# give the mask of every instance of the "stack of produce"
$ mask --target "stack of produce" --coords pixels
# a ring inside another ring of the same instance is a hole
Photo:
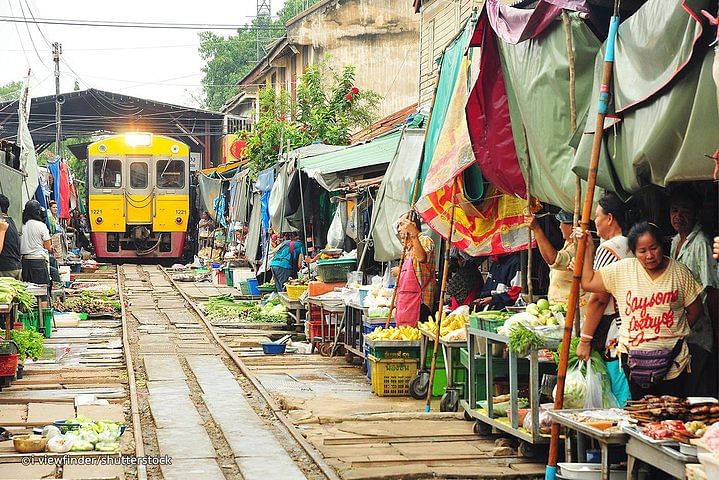
[[[443,313],[440,331],[440,337],[445,340],[450,341],[461,341],[466,340],[466,326],[469,322],[469,315],[468,311],[456,311],[449,314]],[[437,323],[432,316],[428,321],[418,325],[420,329],[432,334],[436,334],[437,330]],[[436,316],[439,317],[439,311]]]
[[[687,422],[700,422],[710,425],[719,422],[719,404],[714,403],[692,404],[683,398],[666,395],[661,396],[647,395],[643,399],[636,401],[631,401],[629,406],[625,408],[633,418],[642,423],[654,423],[666,420],[681,420]]]
[[[536,326],[545,325],[549,326],[558,325],[563,325],[566,312],[566,304],[550,304],[546,299],[542,299],[535,303],[529,303],[525,309],[526,313],[536,317],[530,321],[530,326]]]
[[[81,295],[68,297],[63,302],[58,298],[53,305],[54,309],[61,312],[72,311],[72,312],[93,314],[104,313],[113,314],[121,311],[121,305],[118,301],[110,299],[110,297],[94,294],[91,292],[83,292]]]
[[[15,303],[19,304],[22,310],[26,311],[30,311],[35,304],[35,296],[27,292],[26,284],[11,277],[0,277],[0,304],[8,304]]]
[[[266,323],[278,323],[285,322],[287,318],[286,308],[277,300],[271,300],[267,302],[262,306],[259,303],[250,301],[237,301],[230,295],[221,295],[210,297],[207,303],[202,306],[211,322]]]
[[[123,429],[123,425],[114,422],[104,421],[93,422],[81,416],[74,419],[66,420],[63,425],[79,425],[78,428],[67,430],[66,433],[58,435],[55,431],[48,442],[48,450],[54,452],[63,453],[67,451],[90,451],[117,452],[121,450],[120,439]],[[66,429],[62,425],[61,429]]]
[[[389,341],[415,341],[420,339],[421,335],[419,329],[406,326],[400,327],[392,327],[386,328],[382,327],[378,327],[372,332],[365,337],[369,340],[378,341],[376,340]]]

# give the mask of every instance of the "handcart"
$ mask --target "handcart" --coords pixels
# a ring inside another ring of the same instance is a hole
[[[475,421],[474,432],[479,435],[486,435],[497,429],[520,439],[519,453],[525,456],[533,456],[534,450],[533,445],[549,443],[550,435],[541,433],[539,418],[540,414],[539,387],[540,363],[554,372],[556,368],[553,362],[539,362],[538,350],[531,350],[528,361],[509,350],[508,359],[497,358],[493,355],[494,345],[500,345],[503,350],[508,342],[508,337],[476,328],[467,327],[467,336],[468,400],[461,400],[460,404],[464,411],[465,419]],[[508,416],[496,417],[494,401],[496,375],[508,373],[509,387],[509,401]],[[528,431],[519,424],[519,393],[520,389],[519,378],[520,373],[529,375],[529,410],[526,414],[531,416],[531,427]],[[476,385],[483,380],[485,385]],[[483,393],[485,398],[477,398]]]
[[[446,376],[446,387],[440,402],[440,411],[445,412],[458,412],[460,396],[460,389],[464,389],[464,384],[460,385],[456,380],[456,374],[462,366],[455,364],[459,357],[459,350],[466,346],[466,341],[446,341],[440,337],[439,341],[442,351]],[[430,373],[427,367],[427,363],[428,353],[431,353],[429,346],[430,341],[434,345],[436,333],[420,329],[422,336],[420,342],[420,369],[417,374],[410,382],[410,394],[413,398],[421,400],[426,398],[429,385],[429,377]]]
[[[343,302],[335,300],[326,300],[316,297],[308,297],[307,301],[309,308],[309,337],[312,343],[312,351],[316,348],[322,356],[329,356],[333,355],[336,345],[335,340],[339,341],[340,337],[336,337],[338,331],[342,325],[345,311]]]
[[[286,307],[288,316],[294,321],[294,325],[296,326],[300,325],[303,326],[302,317],[302,313],[305,309],[304,305],[300,301],[299,299],[292,299],[288,296],[286,292],[276,292],[279,298],[281,303]]]

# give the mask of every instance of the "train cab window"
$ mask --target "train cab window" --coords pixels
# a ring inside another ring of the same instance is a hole
[[[122,164],[120,160],[106,159],[96,159],[93,163],[93,184],[94,188],[102,189],[105,188],[120,188],[122,184]]]
[[[130,187],[136,189],[142,189],[147,188],[148,184],[148,177],[149,173],[148,164],[143,162],[132,162],[130,165]]]
[[[158,160],[156,164],[156,182],[158,188],[172,189],[175,188],[184,188],[185,184],[185,163],[181,160],[173,159],[171,160]]]

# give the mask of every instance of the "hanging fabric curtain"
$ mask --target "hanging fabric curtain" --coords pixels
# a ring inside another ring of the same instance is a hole
[[[453,223],[452,245],[473,256],[510,253],[526,247],[528,240],[523,212],[524,202],[518,198],[502,194],[491,186],[486,193],[481,185],[478,193],[476,184],[472,194],[484,199],[475,205],[467,194],[467,186],[463,173],[474,164],[475,159],[464,113],[464,109],[467,101],[471,62],[462,49],[453,53],[461,55],[460,65],[443,126],[440,130],[440,139],[436,146],[416,209],[430,228],[446,239],[450,234],[450,227]],[[459,206],[452,220],[450,213],[454,204]]]
[[[714,162],[704,156],[714,153],[718,146],[716,133],[719,128],[719,114],[716,103],[717,88],[712,79],[712,64],[714,55],[704,39],[704,22],[699,11],[717,7],[713,0],[650,0],[619,26],[613,80],[615,89],[613,109],[605,122],[604,144],[597,183],[601,187],[635,192],[646,184],[665,186],[671,182],[713,179]],[[586,178],[594,124],[587,121],[579,143],[573,169],[581,176]],[[589,119],[596,115],[596,93],[588,113]],[[598,82],[601,65],[599,60],[595,63],[594,82]],[[676,39],[669,44],[665,43],[667,38]],[[656,49],[657,44],[667,48]]]
[[[28,121],[30,114],[31,99],[29,93],[29,85],[30,75],[25,79],[24,94],[19,103],[18,116],[18,125],[17,140],[20,147],[20,170],[26,174],[23,180],[23,187],[21,191],[22,199],[21,204],[24,205],[28,200],[33,199],[39,186],[37,156],[36,156],[34,143],[28,125]],[[25,98],[25,102],[21,101]]]
[[[217,221],[215,210],[215,199],[221,194],[222,188],[222,181],[220,180],[211,178],[203,174],[198,174],[198,181],[200,196],[204,210],[208,211],[213,220]]]
[[[289,169],[291,162],[284,162],[278,169],[275,181],[269,197],[269,205],[270,223],[274,232],[293,232],[298,230],[295,227],[291,226],[284,217],[289,213],[288,201],[287,198],[290,180]]]

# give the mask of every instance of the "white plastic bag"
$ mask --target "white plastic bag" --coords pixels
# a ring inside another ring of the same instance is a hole
[[[565,380],[564,388],[563,409],[580,409],[585,408],[585,403],[587,395],[587,387],[584,376],[580,370],[584,362],[580,361],[569,368]],[[553,395],[556,400],[556,385],[553,391]]]
[[[585,376],[586,386],[586,395],[583,408],[593,409],[598,408],[604,408],[603,378],[601,373],[592,368],[592,361],[590,359],[586,361],[586,372]]]
[[[341,213],[341,208],[338,207],[335,212],[334,216],[328,231],[327,238],[327,244],[332,248],[344,248],[345,233]]]

